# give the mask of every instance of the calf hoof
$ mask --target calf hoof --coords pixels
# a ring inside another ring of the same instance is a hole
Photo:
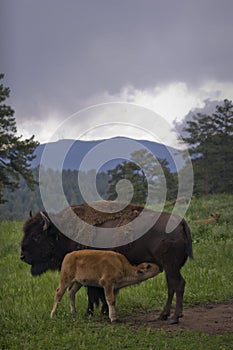
[[[52,311],[50,314],[50,317],[51,319],[55,316],[56,312]]]
[[[112,324],[113,322],[114,324],[117,323],[122,323],[122,321],[117,318],[118,319],[110,320]]]

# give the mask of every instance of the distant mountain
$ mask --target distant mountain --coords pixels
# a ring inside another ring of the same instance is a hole
[[[143,140],[135,140],[123,137],[116,137],[108,140],[85,141],[67,140],[66,139],[39,145],[35,151],[36,158],[32,162],[31,167],[34,168],[41,164],[46,168],[50,168],[54,170],[62,169],[79,170],[82,160],[87,157],[88,151],[90,156],[89,162],[82,166],[82,170],[86,171],[99,168],[98,172],[105,172],[110,169],[114,168],[125,159],[130,159],[130,154],[134,151],[145,148],[152,152],[155,157],[165,159],[168,161],[169,167],[172,172],[175,172],[184,166],[184,161],[181,151],[164,145],[159,143]],[[102,164],[101,165],[100,169],[98,163]]]

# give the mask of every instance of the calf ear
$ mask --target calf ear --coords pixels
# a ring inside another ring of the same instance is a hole
[[[50,225],[50,221],[46,215],[41,211],[40,213],[42,217],[44,222],[43,227],[43,231],[47,230],[48,229]]]
[[[32,216],[32,211],[30,209],[29,215],[31,219],[33,215]]]

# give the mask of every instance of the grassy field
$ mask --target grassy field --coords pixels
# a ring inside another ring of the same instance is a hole
[[[0,291],[0,349],[7,349],[109,349],[180,349],[202,349],[206,350],[233,349],[233,333],[222,335],[209,335],[195,331],[183,331],[168,333],[162,330],[156,331],[146,328],[136,331],[125,324],[109,324],[107,320],[102,320],[98,309],[92,319],[88,319],[85,315],[87,300],[86,291],[83,287],[76,297],[78,312],[75,316],[70,316],[68,298],[64,297],[59,309],[57,317],[50,321],[49,315],[52,307],[54,294],[59,278],[59,272],[48,272],[40,277],[34,279],[30,273],[30,267],[20,261],[20,243],[22,236],[22,223],[16,222],[0,222],[0,274],[1,278]],[[187,213],[186,218],[192,230],[194,254],[195,260],[187,262],[183,270],[183,274],[186,280],[186,289],[184,301],[186,306],[190,305],[220,302],[233,300],[233,196],[222,195],[193,200]],[[139,285],[123,289],[118,296],[117,309],[119,316],[152,310],[161,310],[166,299],[166,285],[163,273],[155,278]],[[222,213],[219,223],[207,225],[193,223],[195,219],[207,217],[216,212]]]

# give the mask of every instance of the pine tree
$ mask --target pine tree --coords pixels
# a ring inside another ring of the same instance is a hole
[[[116,190],[116,186],[119,181],[125,179],[129,181],[133,186],[133,195],[132,202],[139,204],[145,204],[147,195],[147,181],[144,172],[133,162],[129,161],[125,161],[117,165],[114,169],[108,170],[108,176],[110,176],[108,193],[109,195],[108,200],[115,200],[117,196]],[[121,187],[122,194],[126,194],[127,188]]]
[[[214,175],[213,181],[218,192],[226,192],[233,193],[233,105],[231,101],[224,99],[224,104],[220,106],[216,106],[216,113],[213,114],[213,119],[215,128],[214,137],[214,144],[213,153],[215,157],[215,162],[213,163]]]
[[[10,89],[2,84],[0,84],[0,203],[4,203],[4,189],[7,188],[13,191],[19,187],[20,176],[26,180],[28,186],[32,189],[35,182],[32,171],[30,168],[30,163],[35,156],[33,155],[34,151],[38,144],[34,139],[34,136],[28,139],[22,140],[22,136],[17,136],[17,129],[14,114],[14,110],[9,106],[5,105],[4,101],[10,96]],[[4,78],[4,74],[0,74],[0,80]]]
[[[167,199],[175,197],[177,190],[176,176],[170,172],[167,161],[163,159],[156,159],[151,153],[144,149],[142,149],[131,153],[131,161],[125,161],[121,164],[118,164],[115,168],[108,171],[108,175],[110,176],[108,194],[109,192],[109,199],[113,200],[116,199],[116,186],[119,181],[123,179],[129,180],[133,187],[133,195],[132,202],[138,204],[144,205],[148,200],[148,188],[150,191],[153,203],[161,201],[164,197],[164,191],[167,191]],[[124,191],[123,187],[122,191]]]
[[[187,126],[184,130],[190,135],[183,140],[189,144],[189,151],[192,157],[194,172],[194,192],[197,194],[205,194],[221,192],[228,192],[232,193],[233,189],[233,106],[231,101],[225,99],[222,105],[216,105],[216,112],[211,115],[211,116],[199,113],[193,117],[193,120],[187,122]]]

